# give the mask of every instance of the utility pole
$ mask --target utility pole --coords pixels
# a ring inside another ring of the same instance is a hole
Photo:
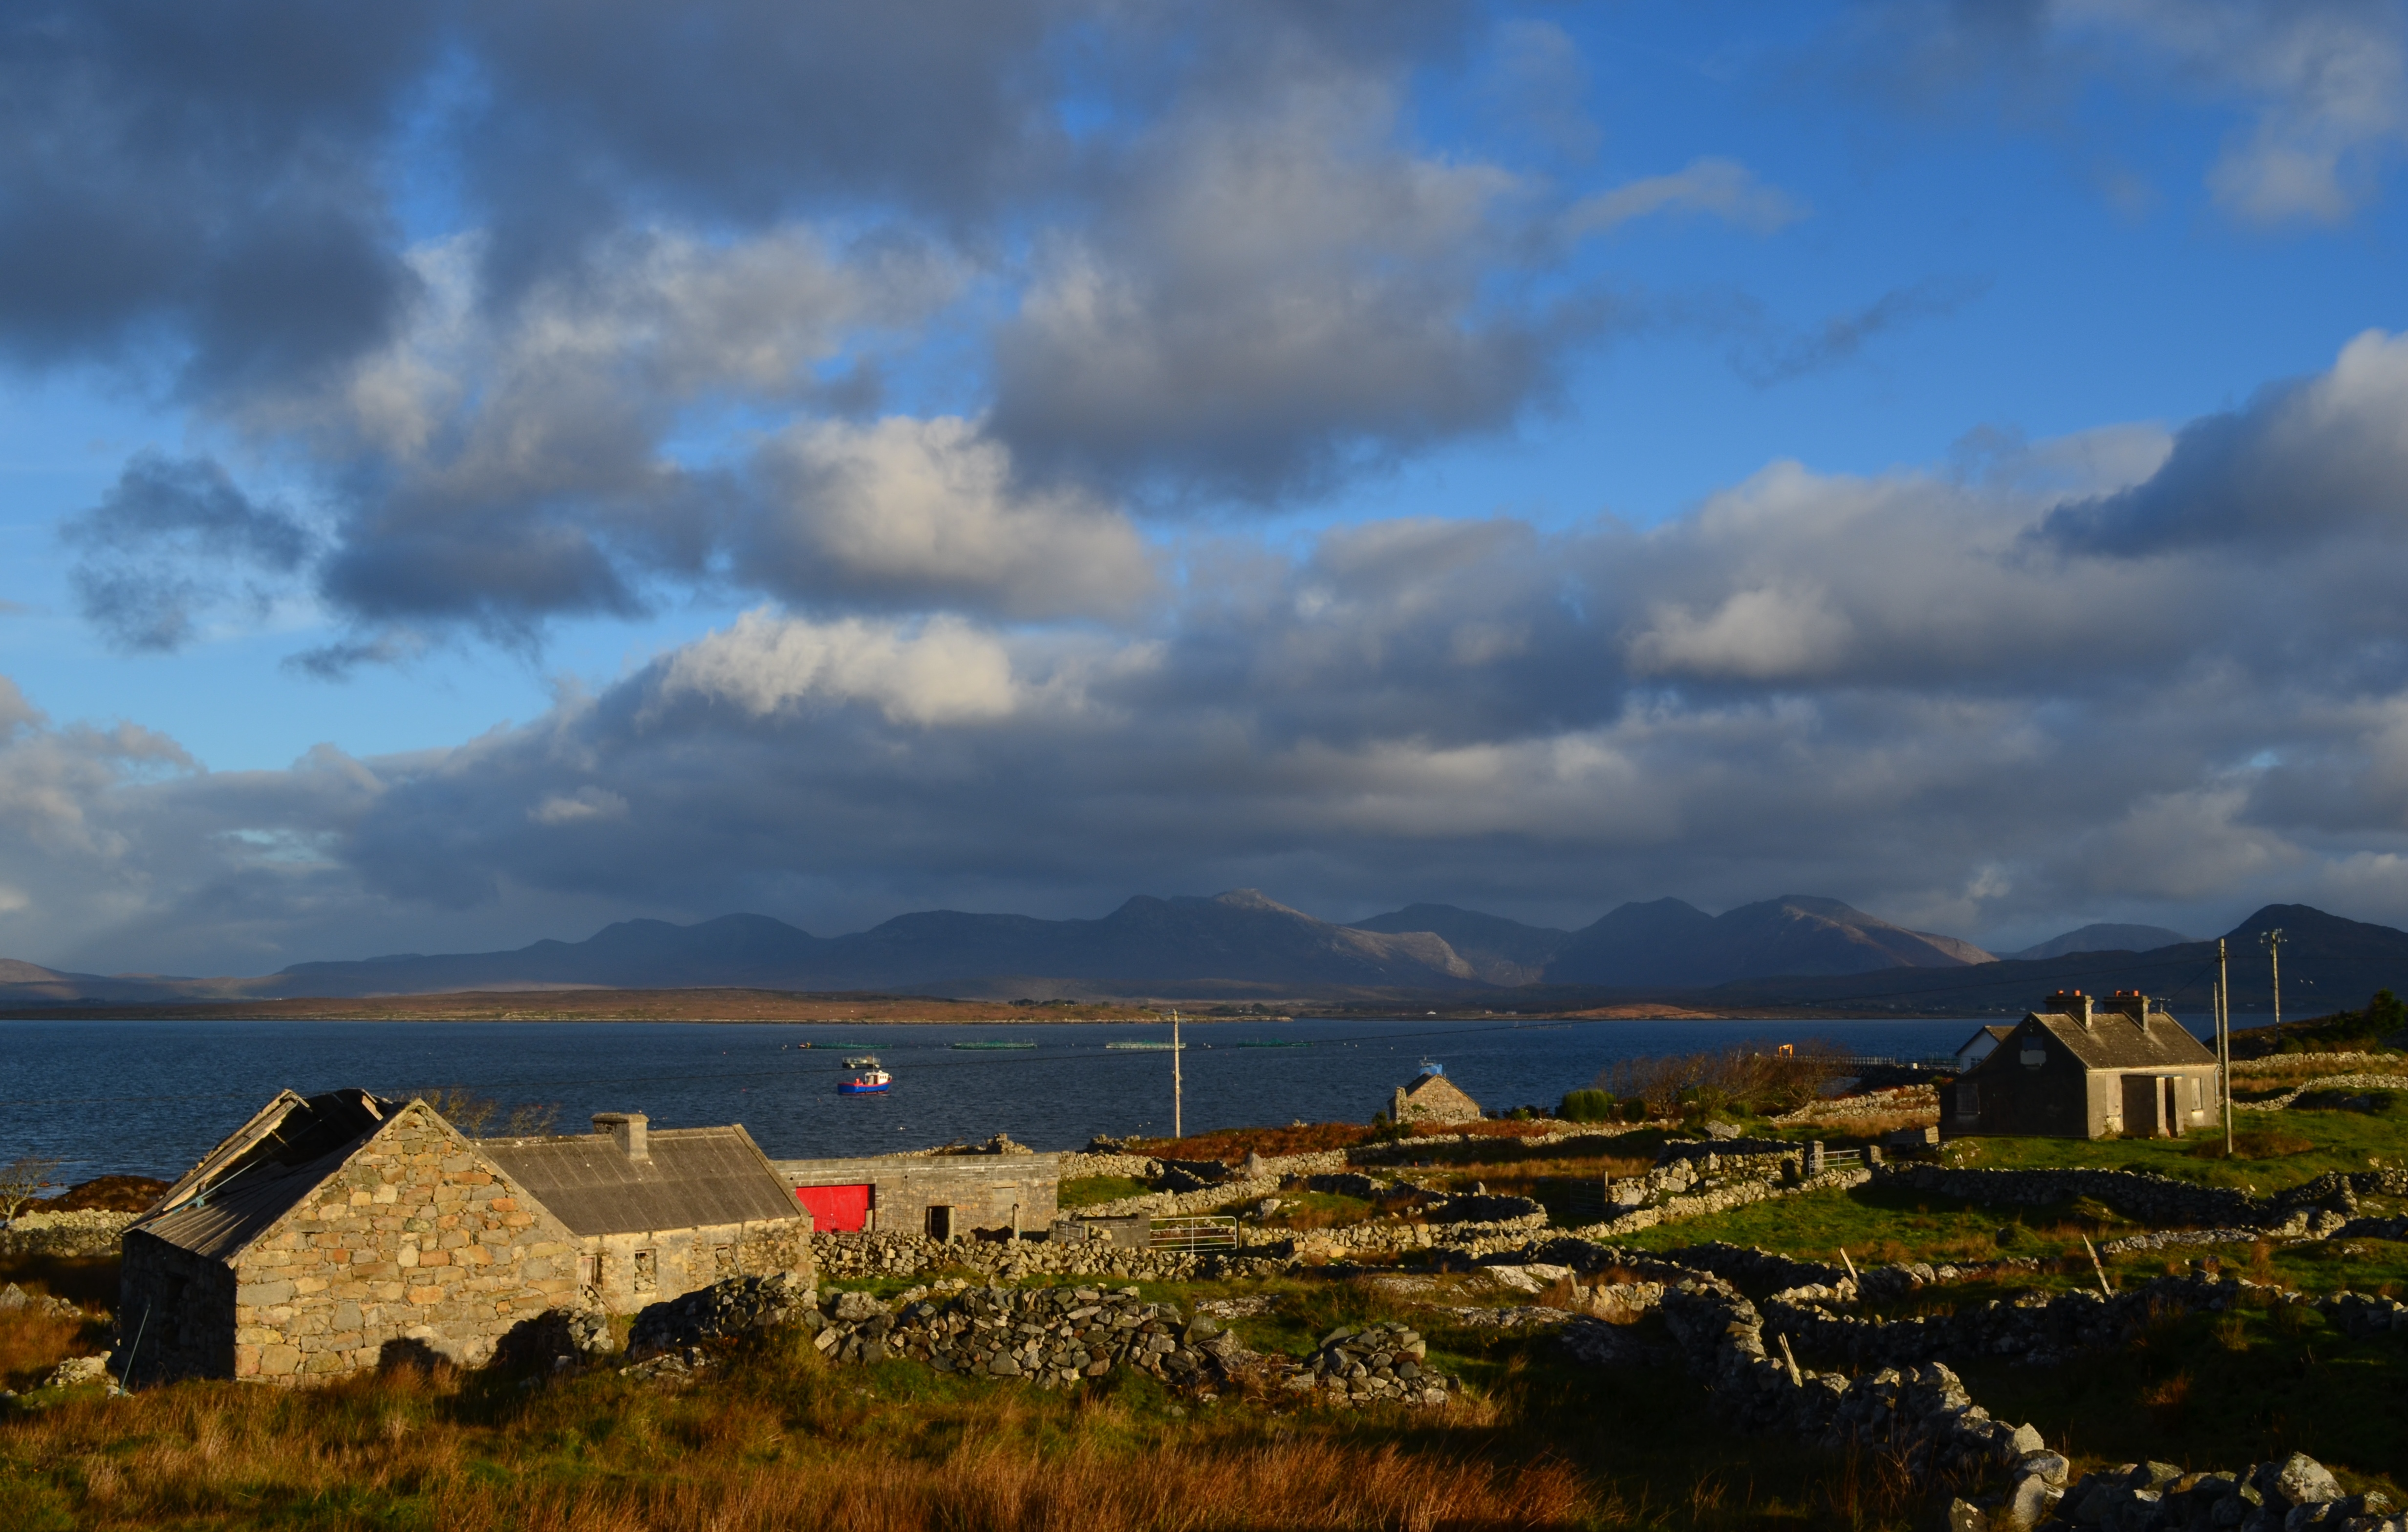
[[[2261,941],[2269,952],[2272,963],[2273,1015],[2273,1025],[2279,1042],[2281,1021],[2279,958],[2279,947],[2287,938],[2283,929],[2275,928],[2262,934]]]
[[[2229,1161],[2234,1151],[2230,1079],[2229,974],[2226,938],[2219,938],[2218,975],[2215,994],[2217,1050],[2227,1156]]]
[[[1174,1108],[1174,1140],[1183,1137],[1182,1117],[1183,1090],[1180,1037],[1180,1020],[1178,1011],[1174,1008],[1172,1046],[1173,1059]]]

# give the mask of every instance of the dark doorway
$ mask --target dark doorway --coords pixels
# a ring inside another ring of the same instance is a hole
[[[953,1235],[953,1208],[948,1205],[932,1205],[927,1208],[925,1217],[927,1238],[939,1240],[950,1240]]]

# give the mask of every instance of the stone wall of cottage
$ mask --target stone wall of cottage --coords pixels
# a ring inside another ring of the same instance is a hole
[[[387,1355],[442,1357],[466,1366],[484,1362],[507,1331],[552,1308],[580,1304],[579,1240],[493,1164],[421,1103],[413,1103],[368,1140],[334,1176],[245,1251],[235,1269],[233,1376],[287,1384],[319,1380],[374,1367]]]
[[[735,1277],[792,1273],[809,1280],[813,1274],[808,1218],[586,1237],[580,1243],[584,1264],[580,1285],[609,1313],[633,1313],[652,1304],[671,1299]]]
[[[234,1374],[236,1353],[236,1274],[224,1263],[196,1254],[136,1228],[123,1235],[116,1371],[144,1385],[187,1378],[225,1378]]]

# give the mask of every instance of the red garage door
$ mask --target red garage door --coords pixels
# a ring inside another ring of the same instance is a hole
[[[804,1208],[811,1216],[815,1232],[858,1232],[864,1228],[871,1201],[871,1187],[867,1184],[798,1187],[795,1193]]]

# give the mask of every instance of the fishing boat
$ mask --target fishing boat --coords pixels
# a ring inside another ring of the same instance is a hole
[[[874,1054],[849,1055],[843,1060],[845,1067],[856,1069],[877,1067],[880,1062]]]
[[[880,1094],[890,1089],[893,1077],[880,1066],[876,1057],[867,1057],[847,1062],[848,1067],[859,1068],[860,1072],[852,1079],[839,1081],[836,1092],[840,1095]]]

